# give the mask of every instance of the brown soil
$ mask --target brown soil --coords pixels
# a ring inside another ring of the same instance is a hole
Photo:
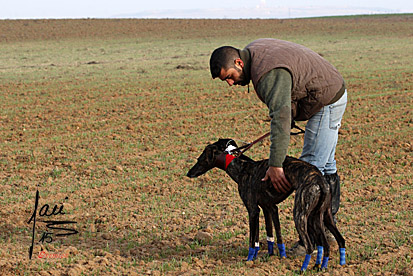
[[[1,144],[0,161],[1,199],[0,220],[0,275],[294,275],[303,258],[281,260],[277,257],[267,258],[265,237],[262,229],[262,247],[258,261],[246,264],[248,229],[247,213],[238,196],[235,184],[224,173],[217,170],[195,180],[187,179],[185,174],[205,145],[224,133],[248,140],[258,137],[268,126],[264,107],[230,119],[231,127],[212,122],[231,116],[233,110],[222,112],[214,107],[258,101],[253,94],[231,89],[225,96],[225,104],[213,98],[200,85],[194,88],[184,76],[181,80],[185,87],[171,87],[174,91],[196,92],[195,96],[186,98],[173,97],[155,98],[154,93],[170,89],[168,82],[135,83],[134,92],[123,87],[129,79],[104,83],[91,85],[92,77],[68,80],[4,80],[0,85],[2,100],[0,118]],[[411,140],[412,72],[405,70],[400,77],[405,81],[383,83],[391,92],[369,98],[363,92],[373,90],[368,80],[355,81],[348,86],[354,93],[340,132],[340,143],[337,153],[343,183],[341,213],[338,217],[338,225],[347,241],[348,263],[345,267],[338,266],[338,247],[333,245],[329,270],[316,275],[413,275],[411,262],[412,248],[412,144]],[[341,19],[257,20],[22,20],[0,21],[0,43],[13,46],[38,41],[135,38],[144,40],[169,39],[209,39],[228,36],[236,29],[249,35],[268,36],[276,30],[278,35],[294,32],[298,35],[316,30],[323,33],[353,30],[349,35],[359,36],[390,33],[399,26],[396,36],[411,35],[412,16],[389,16],[385,17],[358,17]],[[80,233],[66,237],[54,237],[53,243],[38,243],[46,225],[37,221],[33,260],[28,259],[33,227],[28,222],[33,210],[36,190],[40,191],[39,209],[45,204],[63,206],[66,214],[53,217],[77,222],[74,228]],[[288,248],[297,238],[292,220],[292,197],[280,206],[283,234]],[[265,158],[269,144],[267,140],[250,152],[254,158]],[[170,68],[187,72],[203,70],[203,66],[181,64]],[[291,148],[299,150],[302,142],[300,137],[291,139]],[[91,58],[86,66],[101,66]],[[208,103],[208,111],[202,108],[200,101]],[[240,124],[246,120],[252,124],[248,127]],[[147,76],[146,68],[137,75]],[[165,117],[174,122],[170,127]],[[164,109],[158,109],[159,100]],[[6,71],[7,63],[0,67]]]

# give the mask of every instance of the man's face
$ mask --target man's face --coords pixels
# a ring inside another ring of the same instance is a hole
[[[221,70],[221,72],[219,77],[222,81],[226,81],[227,82],[229,86],[236,85],[242,85],[243,79],[243,72],[237,68],[230,68],[227,70],[226,71],[223,67]]]
[[[246,80],[245,75],[242,70],[243,66],[243,63],[237,63],[238,59],[235,63],[235,66],[226,70],[226,69],[222,68],[219,77],[222,81],[226,81],[227,82],[229,86],[236,85],[240,85],[244,86],[248,84],[250,80]]]

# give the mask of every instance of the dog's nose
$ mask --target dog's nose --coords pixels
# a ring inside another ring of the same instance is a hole
[[[197,169],[191,168],[186,175],[187,177],[191,178],[195,178],[199,176],[200,174]]]

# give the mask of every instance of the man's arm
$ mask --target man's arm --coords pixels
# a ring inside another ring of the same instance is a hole
[[[264,100],[269,109],[269,115],[271,119],[271,141],[269,163],[270,168],[267,171],[266,175],[263,180],[271,179],[271,181],[278,192],[287,192],[291,186],[286,179],[282,168],[282,164],[286,156],[290,138],[291,122],[291,99],[292,77],[288,70],[280,68],[272,70],[264,75],[259,82],[257,89],[257,92]]]

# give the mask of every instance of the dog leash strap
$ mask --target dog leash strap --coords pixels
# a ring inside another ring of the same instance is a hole
[[[265,138],[269,136],[270,134],[270,132],[269,132],[265,134],[254,141],[248,144],[237,148],[236,150],[241,154],[243,153],[249,149],[255,144],[261,141]]]
[[[292,124],[291,129],[295,129],[294,128],[299,130],[299,132],[290,132],[290,135],[297,135],[305,133],[305,130],[304,130],[296,125],[294,120],[293,122],[292,120]]]
[[[255,144],[261,141],[270,135],[270,132],[268,132],[254,141],[250,143],[240,147],[234,150],[237,152],[241,155],[242,154],[249,149]],[[290,132],[290,135],[296,135],[305,133],[305,131],[296,125],[294,121],[292,123],[292,129],[295,128],[299,130],[299,132],[293,133],[295,132]]]

